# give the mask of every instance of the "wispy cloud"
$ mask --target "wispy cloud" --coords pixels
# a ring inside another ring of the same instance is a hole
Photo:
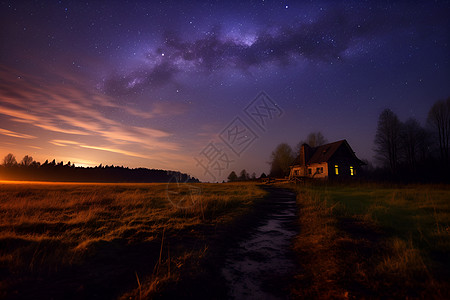
[[[27,147],[39,150],[44,149],[41,147],[32,145],[28,145]]]
[[[61,146],[63,147],[71,145],[76,145],[81,146],[82,144],[78,142],[69,140],[51,140],[50,143],[57,146]]]
[[[27,139],[33,139],[37,137],[26,134],[16,132],[0,128],[0,134],[8,136],[20,138]]]
[[[80,145],[80,147],[85,148],[91,149],[104,151],[122,154],[128,156],[136,157],[141,158],[151,159],[152,157],[134,152],[115,148],[102,147],[86,145]]]
[[[67,84],[59,85],[38,77],[27,75],[0,65],[0,114],[7,123],[3,122],[5,128],[0,130],[0,134],[23,138],[34,138],[39,137],[42,141],[49,140],[50,144],[62,147],[70,146],[121,154],[126,156],[150,159],[163,152],[173,152],[180,149],[180,145],[168,140],[174,135],[169,132],[149,126],[139,126],[126,124],[117,120],[117,114],[122,119],[143,120],[139,123],[148,124],[151,119],[181,114],[186,111],[187,107],[183,105],[168,105],[157,102],[153,104],[153,108],[148,112],[117,104],[107,96],[95,90],[80,86],[70,78],[66,80]],[[13,122],[21,124],[26,128],[33,126],[42,130],[42,134],[37,131],[37,137],[16,132],[5,126]],[[148,154],[151,149],[152,157]],[[73,137],[77,137],[75,142]]]

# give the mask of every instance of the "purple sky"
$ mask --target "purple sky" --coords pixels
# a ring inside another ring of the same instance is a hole
[[[450,5],[448,1],[398,2],[351,2],[247,1],[164,3],[121,1],[2,1],[0,5],[0,156],[12,152],[20,159],[27,154],[42,162],[46,159],[69,161],[79,165],[118,165],[179,170],[208,181],[223,180],[231,171],[268,172],[270,152],[282,141],[294,146],[311,131],[321,131],[330,142],[346,138],[359,158],[372,160],[372,150],[378,115],[385,108],[391,108],[402,121],[414,116],[424,125],[428,111],[435,101],[450,96]],[[265,122],[262,126],[251,112],[259,108]],[[252,102],[263,90],[271,99],[259,98]]]

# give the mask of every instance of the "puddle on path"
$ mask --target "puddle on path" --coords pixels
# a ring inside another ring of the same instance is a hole
[[[264,222],[251,234],[249,238],[227,252],[225,266],[222,270],[222,274],[228,283],[229,291],[229,296],[233,299],[285,299],[289,295],[284,295],[278,283],[294,269],[295,264],[290,253],[290,246],[293,238],[297,233],[293,225],[295,221],[297,208],[295,194],[286,190],[271,190],[272,196],[270,205],[270,213],[262,217]]]

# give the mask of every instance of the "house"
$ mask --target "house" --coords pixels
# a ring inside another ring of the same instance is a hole
[[[291,167],[289,179],[299,178],[313,178],[324,179],[353,177],[359,174],[360,168],[364,163],[358,159],[350,146],[346,140],[341,140],[339,141],[312,148],[307,144],[302,144],[299,155],[296,159]]]

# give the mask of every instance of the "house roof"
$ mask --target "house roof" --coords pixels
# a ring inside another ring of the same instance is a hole
[[[312,148],[311,149],[312,154],[310,158],[307,162],[307,164],[320,163],[327,162],[331,159],[338,149],[342,146],[347,147],[353,158],[360,163],[363,164],[363,162],[358,159],[351,148],[346,139],[327,144]],[[298,156],[294,162],[294,165],[299,165],[300,160]]]

